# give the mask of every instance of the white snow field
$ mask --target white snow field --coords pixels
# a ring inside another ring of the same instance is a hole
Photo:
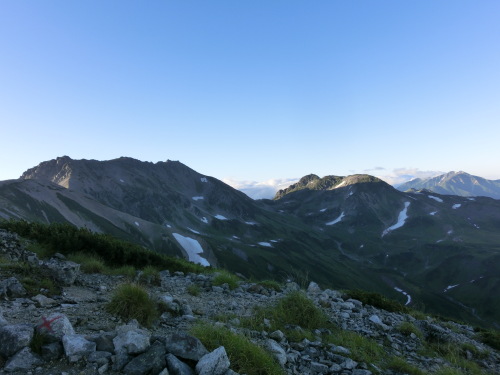
[[[258,224],[255,222],[249,221],[245,221],[245,224],[249,225],[253,225],[251,226],[256,225]]]
[[[201,200],[205,199],[204,198],[203,196],[195,196],[191,198],[196,201]]]
[[[457,209],[461,207],[461,204],[455,204],[451,207],[454,209]]]
[[[207,183],[208,181],[206,177],[202,177],[201,179],[200,177],[201,182]]]
[[[188,256],[189,261],[200,264],[207,267],[211,264],[204,258],[199,255],[203,253],[203,249],[197,240],[187,237],[181,235],[173,232],[173,236],[186,252]]]
[[[405,222],[406,219],[408,218],[407,213],[408,207],[410,206],[410,202],[406,202],[404,203],[405,207],[404,208],[399,214],[397,223],[388,228],[382,233],[382,237],[389,233],[389,232],[399,228],[403,226]]]
[[[431,211],[430,215],[433,216],[438,212],[436,211],[432,212]]]
[[[341,221],[343,217],[345,217],[344,211],[343,213],[342,211],[341,215],[334,220],[326,223],[326,225],[333,225]]]
[[[227,220],[229,219],[225,217],[222,215],[218,214],[214,216],[216,219],[221,220]]]
[[[195,234],[199,234],[201,233],[191,228],[187,227],[188,230]]]
[[[200,220],[203,222],[207,224],[208,224],[208,219],[205,217],[204,217]]]
[[[437,201],[441,203],[443,203],[443,200],[440,198],[435,196],[429,195],[428,196],[428,197]]]
[[[141,225],[136,221],[135,220],[134,224],[139,227]]]

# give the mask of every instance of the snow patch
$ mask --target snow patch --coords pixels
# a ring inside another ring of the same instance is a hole
[[[194,263],[197,263],[207,267],[211,264],[204,258],[199,255],[203,253],[203,249],[198,241],[189,237],[185,237],[177,233],[173,233],[173,236],[186,252],[188,255],[188,260]]]
[[[433,211],[435,212],[431,212],[430,215],[433,216],[439,211]]]
[[[239,239],[239,237],[234,235],[233,234],[232,238],[237,239]]]
[[[382,233],[382,237],[389,233],[389,232],[399,228],[403,226],[407,218],[408,218],[407,213],[408,207],[410,206],[410,202],[406,202],[404,203],[405,207],[404,208],[399,214],[397,223],[388,228]]]
[[[344,212],[342,212],[341,215],[334,220],[327,223],[325,224],[328,225],[333,225],[341,221],[344,216],[345,216]]]
[[[454,209],[457,209],[461,207],[461,204],[455,204],[451,207]]]
[[[443,200],[440,198],[435,196],[429,195],[428,196],[428,197],[437,201],[441,203],[443,203]]]
[[[258,224],[255,222],[249,221],[245,221],[245,224],[249,225],[253,225],[251,226],[256,225]]]
[[[271,243],[267,242],[261,242],[257,243],[261,246],[266,247],[271,247],[271,248],[273,247]]]
[[[208,224],[208,219],[205,217],[204,217],[200,220],[203,222],[207,224]]]
[[[400,288],[396,287],[393,288],[396,290],[396,291],[401,293],[407,297],[407,302],[406,300],[405,306],[410,304],[412,300],[411,296],[406,292]]]
[[[201,233],[193,229],[188,227],[187,229],[193,233],[196,234],[201,234]]]
[[[359,248],[361,249],[364,248],[364,244],[361,244]]]
[[[203,196],[195,196],[191,198],[196,201],[201,200],[205,199],[204,198]]]
[[[206,177],[202,177],[201,179],[200,177],[201,182],[207,183],[208,181]]]
[[[219,220],[230,220],[222,215],[218,214],[219,215],[215,215],[214,217]]]
[[[167,229],[168,228],[172,228],[172,226],[168,224],[166,224]]]
[[[126,182],[122,179],[118,180],[122,183]]]
[[[135,220],[134,224],[139,227],[141,225],[136,221]]]
[[[450,285],[445,288],[443,292],[444,293],[445,293],[449,290],[454,288],[460,285],[461,284],[457,284],[453,285]]]
[[[323,208],[322,210],[321,208],[319,212],[324,212],[328,209],[327,208]]]
[[[470,201],[475,201],[475,198],[466,198]]]
[[[339,184],[336,186],[335,185],[335,189],[346,185],[347,182],[345,180],[343,181]]]

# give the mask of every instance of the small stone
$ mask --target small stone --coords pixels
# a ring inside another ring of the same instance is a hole
[[[287,361],[287,356],[285,350],[275,341],[271,339],[267,339],[266,346],[271,353],[277,360],[280,364],[280,365],[284,366]]]
[[[44,362],[36,355],[32,353],[31,348],[25,347],[14,355],[13,357],[8,360],[4,368],[5,372],[22,371],[28,370]]]
[[[150,334],[146,330],[138,329],[132,329],[118,334],[113,340],[114,347],[116,353],[123,351],[129,354],[139,354],[145,352],[150,345]]]
[[[17,352],[24,347],[28,346],[32,339],[34,335],[34,330],[32,326],[27,324],[17,324],[13,325],[5,325],[0,328],[0,355],[5,358],[9,358]]]
[[[195,375],[194,371],[185,363],[181,361],[176,357],[172,354],[170,353],[166,355],[167,367],[169,371],[170,375]]]
[[[222,346],[207,354],[200,359],[196,366],[195,370],[198,375],[222,375],[228,370],[230,366],[230,362],[224,347]]]
[[[313,294],[317,294],[321,293],[321,289],[317,283],[311,281],[307,289],[307,293]]]
[[[85,339],[84,335],[73,334],[75,335],[64,335],[62,339],[65,355],[69,358],[70,362],[75,362],[82,358],[82,357],[86,357],[96,350],[96,345],[95,343]]]
[[[165,347],[168,352],[178,357],[185,359],[198,361],[204,356],[209,353],[205,347],[200,340],[193,336],[189,335],[185,333],[176,333],[168,337],[167,336]]]
[[[283,340],[285,337],[284,333],[282,331],[278,330],[275,331],[269,334],[269,337],[272,339],[279,341]]]
[[[39,294],[36,296],[32,297],[32,300],[36,303],[38,307],[47,307],[56,305],[57,303],[54,299],[46,297],[45,295]]]

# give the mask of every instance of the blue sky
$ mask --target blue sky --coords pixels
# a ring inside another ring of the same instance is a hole
[[[37,1],[5,0],[0,3],[0,180],[17,178],[24,170],[58,156],[104,160],[127,156],[147,161],[179,160],[199,172],[229,181],[260,181],[295,178],[311,173],[323,176],[368,173],[395,180],[402,175],[420,175],[459,170],[489,178],[500,179],[500,1],[290,1],[187,1]]]

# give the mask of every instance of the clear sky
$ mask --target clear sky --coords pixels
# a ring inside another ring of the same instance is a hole
[[[322,1],[264,0],[93,1],[5,0],[0,2],[0,180],[17,178],[24,170],[58,156],[104,160],[127,156],[146,161],[178,160],[201,173],[230,181],[262,181],[281,178],[296,178],[313,172],[321,176],[368,173],[380,176],[422,175],[426,172],[460,170],[488,178],[500,179],[500,1],[420,0],[409,1],[335,0]]]

